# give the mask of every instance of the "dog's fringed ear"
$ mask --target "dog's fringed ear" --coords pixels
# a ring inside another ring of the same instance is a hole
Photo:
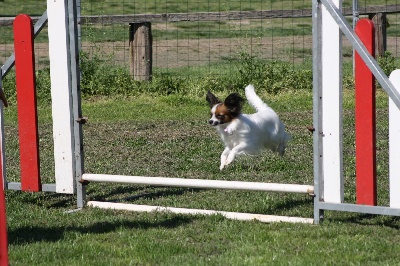
[[[228,109],[228,110],[233,117],[235,117],[239,115],[241,113],[242,107],[244,103],[244,99],[237,93],[232,93],[225,99],[224,104]]]
[[[217,104],[222,102],[213,94],[209,91],[208,90],[206,97],[207,102],[211,105],[209,106],[212,107]]]

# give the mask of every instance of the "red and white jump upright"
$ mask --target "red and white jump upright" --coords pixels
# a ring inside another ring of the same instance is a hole
[[[400,159],[399,151],[400,147],[400,92],[400,70],[394,71],[390,76],[390,81],[374,58],[374,26],[371,20],[363,19],[359,21],[354,32],[341,12],[341,0],[313,0],[313,78],[314,96],[313,100],[314,110],[314,191],[315,195],[314,206],[314,222],[318,223],[323,218],[324,210],[342,211],[400,216],[400,168],[398,167]],[[357,52],[355,57],[356,107],[355,113],[356,119],[356,203],[344,203],[343,192],[343,169],[342,160],[343,156],[342,145],[342,100],[341,67],[341,45],[340,36],[341,32],[345,35]],[[389,139],[389,152],[390,206],[377,206],[376,169],[376,149],[375,100],[375,79],[379,82],[390,98]]]
[[[53,1],[48,0],[48,9],[37,22],[34,26],[30,17],[26,15],[18,15],[14,21],[14,54],[10,56],[1,68],[0,77],[0,99],[6,107],[8,104],[2,90],[2,79],[15,64],[16,68],[17,103],[18,117],[18,124],[20,152],[20,168],[21,182],[7,182],[6,169],[3,107],[0,105],[0,172],[2,183],[0,190],[0,265],[8,265],[8,248],[4,189],[18,190],[34,192],[43,191],[71,194],[78,190],[82,193],[82,184],[76,181],[81,179],[82,165],[82,151],[81,138],[77,138],[76,135],[81,136],[80,94],[77,88],[79,83],[79,72],[77,68],[78,51],[77,38],[77,5],[76,0]],[[54,147],[56,184],[42,184],[40,179],[39,140],[36,98],[35,64],[34,53],[34,38],[45,25],[49,21],[48,33],[49,39],[49,50],[51,74],[51,86],[53,118]],[[83,206],[83,199],[78,198]]]
[[[79,121],[79,114],[74,114],[74,106],[78,105],[74,99],[74,91],[79,91],[72,88],[79,77],[78,73],[73,75],[76,63],[77,53],[71,52],[72,43],[78,41],[70,37],[72,25],[76,25],[76,16],[69,16],[69,3],[76,4],[74,0],[65,0],[63,1],[48,1],[48,9],[33,27],[31,17],[24,15],[17,16],[14,21],[14,35],[15,51],[2,68],[2,77],[15,63],[16,71],[17,103],[18,113],[18,126],[20,150],[20,182],[8,182],[6,176],[6,167],[3,163],[3,178],[6,189],[36,192],[43,191],[72,194],[76,191],[77,184],[76,179],[76,172],[80,164],[76,161],[81,158],[80,153],[76,151],[76,144],[80,147],[80,142],[75,141],[74,135],[80,125],[75,121]],[[52,105],[55,174],[55,184],[41,184],[40,173],[38,119],[37,115],[35,77],[34,41],[34,35],[37,35],[48,21],[48,28],[50,69]],[[2,151],[3,159],[5,156],[3,138]]]

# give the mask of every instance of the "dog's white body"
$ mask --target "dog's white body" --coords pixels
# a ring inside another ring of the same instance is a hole
[[[217,130],[220,134],[221,138],[225,145],[225,148],[221,155],[220,171],[221,170],[235,159],[236,155],[244,154],[248,154],[252,155],[256,154],[265,148],[277,152],[281,155],[285,153],[286,142],[291,139],[290,134],[285,131],[285,127],[273,109],[263,102],[255,92],[253,85],[248,85],[245,89],[245,94],[249,103],[257,112],[253,114],[240,114],[230,122],[216,125]],[[210,120],[215,119],[215,114]]]

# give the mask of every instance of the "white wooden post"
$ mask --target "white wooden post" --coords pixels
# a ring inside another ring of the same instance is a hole
[[[396,208],[400,208],[400,110],[389,97],[389,178],[390,200],[390,207]],[[396,89],[400,92],[400,69],[396,69],[391,73],[389,78],[392,83]]]
[[[53,127],[54,149],[55,170],[56,184],[56,192],[61,193],[74,193],[74,171],[73,132],[73,123],[72,102],[70,73],[69,68],[70,64],[68,50],[69,52],[67,5],[66,0],[47,0],[48,24],[49,51],[50,63],[51,87]]]
[[[322,99],[323,119],[322,125],[324,137],[323,138],[323,168],[324,184],[323,197],[325,202],[339,203],[343,202],[343,171],[342,140],[342,73],[341,50],[342,46],[341,41],[341,32],[339,27],[324,6],[322,8]],[[333,0],[334,4],[341,9],[342,0]]]

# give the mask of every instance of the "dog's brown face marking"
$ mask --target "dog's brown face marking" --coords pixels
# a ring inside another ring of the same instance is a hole
[[[220,104],[216,106],[215,111],[215,116],[220,122],[220,124],[231,122],[233,118],[230,114],[230,113],[227,108],[224,104]]]
[[[231,122],[232,120],[240,114],[243,103],[243,99],[236,93],[231,94],[226,98],[224,102],[220,101],[215,95],[213,95],[209,90],[205,98],[210,105],[211,109],[211,117],[208,124],[215,126],[222,124]]]

